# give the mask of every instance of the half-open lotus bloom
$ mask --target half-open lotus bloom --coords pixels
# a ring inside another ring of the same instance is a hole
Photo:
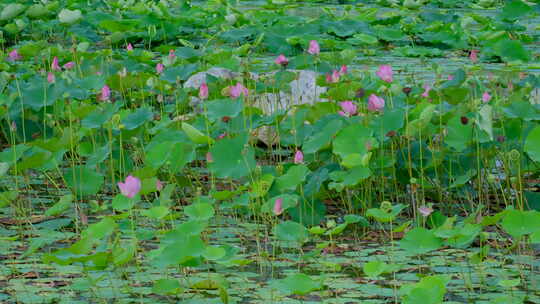
[[[340,68],[339,72],[341,75],[345,75],[347,73],[348,69],[346,65],[342,65]]]
[[[119,181],[118,186],[121,192],[121,194],[129,198],[133,198],[134,197],[138,194],[141,189],[141,181],[137,178],[130,175],[126,178],[126,179],[124,183],[120,182]]]
[[[127,47],[126,45],[126,50],[129,51],[133,51],[134,48],[133,47],[131,43],[128,43]]]
[[[301,150],[297,150],[294,156],[294,162],[295,164],[299,164],[303,163],[304,156]]]
[[[317,41],[316,40],[312,40],[309,42],[308,53],[314,55],[318,55],[320,52],[320,47]]]
[[[325,78],[327,83],[333,83],[332,75],[330,74],[325,74]]]
[[[485,103],[489,102],[491,100],[491,96],[488,92],[484,92],[482,96],[482,101]]]
[[[72,69],[75,65],[76,64],[72,61],[70,61],[63,65],[63,68],[67,70],[68,69]]]
[[[157,74],[161,74],[162,73],[164,69],[164,65],[162,63],[158,63],[156,66],[156,72]]]
[[[454,76],[452,75],[448,75],[447,80],[448,80],[450,81],[454,79]]]
[[[286,66],[289,62],[289,60],[282,54],[281,54],[275,59],[275,63],[279,65]]]
[[[420,95],[423,97],[427,98],[429,97],[429,93],[431,89],[431,87],[427,84],[426,84],[422,87],[424,88],[424,92]]]
[[[12,50],[8,55],[8,59],[12,61],[14,61],[22,59],[22,56],[20,55],[16,49],[14,50]]]
[[[109,100],[110,96],[110,88],[106,85],[104,85],[101,90],[101,93],[100,100],[105,101]]]
[[[161,191],[163,188],[163,184],[158,178],[156,181],[156,187],[157,191]]]
[[[335,70],[333,70],[331,74],[326,74],[326,79],[327,83],[335,83],[339,82],[339,80],[341,75],[339,71]]]
[[[427,217],[434,211],[432,208],[426,206],[422,206],[418,208],[418,210],[421,214],[422,216]]]
[[[273,213],[276,215],[278,215],[282,214],[283,210],[282,206],[283,200],[282,198],[277,198],[275,201],[273,209]]]
[[[478,60],[478,52],[480,51],[476,50],[471,50],[470,53],[469,57],[471,61],[471,62],[476,63]]]
[[[355,115],[357,111],[357,106],[351,101],[345,101],[340,103],[340,108],[341,106],[342,111],[338,111],[341,116],[349,117]]]
[[[168,56],[171,61],[175,59],[176,57],[175,51],[171,49],[169,52]]]
[[[47,79],[48,83],[54,83],[55,81],[55,76],[52,72],[48,72]]]
[[[237,98],[241,96],[242,94],[247,97],[249,92],[247,88],[243,86],[239,81],[235,86],[230,86],[229,89],[229,96],[233,98]]]
[[[205,158],[206,156],[206,160],[208,163],[212,163],[213,162],[213,158],[211,152],[207,152]]]
[[[391,83],[393,80],[393,71],[391,66],[389,65],[381,65],[377,71],[376,74],[380,79],[386,82]]]
[[[61,70],[61,67],[60,69],[58,58],[55,56],[53,59],[51,66],[51,69],[57,71]]]
[[[204,81],[199,88],[199,98],[202,99],[207,99],[209,95],[208,87],[206,83]]]
[[[385,103],[384,99],[375,95],[376,94],[372,94],[369,96],[368,103],[368,110],[371,111],[381,111],[383,108],[384,110]]]

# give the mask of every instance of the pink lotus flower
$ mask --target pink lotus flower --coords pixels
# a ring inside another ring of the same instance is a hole
[[[275,201],[273,209],[273,213],[276,215],[278,215],[282,214],[283,210],[282,206],[283,200],[282,198],[277,198]]]
[[[285,66],[288,65],[289,61],[283,54],[281,54],[275,59],[275,63],[279,65]]]
[[[47,79],[48,83],[54,83],[55,81],[55,76],[52,72],[48,72]]]
[[[386,82],[391,83],[393,80],[393,71],[391,66],[389,65],[381,65],[376,73],[377,77],[378,75],[380,79]]]
[[[491,99],[492,98],[490,94],[488,93],[490,92],[484,92],[482,96],[482,101],[485,103],[489,102]]]
[[[422,206],[418,208],[418,210],[421,214],[422,216],[427,217],[434,211],[431,207],[423,206]]]
[[[164,65],[162,63],[158,63],[156,66],[156,72],[157,74],[161,74],[164,70]]]
[[[431,89],[431,88],[428,84],[424,84],[423,89],[424,87],[424,92],[420,95],[423,97],[427,98],[429,97],[429,93]]]
[[[336,83],[338,82],[340,77],[340,73],[336,70],[333,70],[331,74],[326,74],[326,79],[327,83]]]
[[[320,47],[317,41],[316,40],[312,40],[309,42],[308,53],[314,55],[318,55],[320,52]]]
[[[294,162],[295,164],[299,164],[303,163],[304,156],[301,150],[297,150],[294,156]]]
[[[134,197],[138,194],[141,189],[141,181],[137,178],[130,175],[126,178],[126,179],[124,183],[120,182],[119,181],[118,186],[121,192],[121,194],[129,198],[133,198]]]
[[[216,138],[219,140],[225,138],[227,135],[227,133],[223,133],[221,134]]]
[[[161,191],[163,188],[163,184],[158,178],[156,181],[156,187],[157,191]]]
[[[175,51],[171,49],[169,52],[168,56],[171,61],[175,59],[176,57]]]
[[[76,64],[72,61],[70,61],[63,65],[63,68],[67,70],[68,69],[72,69],[75,65]]]
[[[471,50],[470,53],[469,57],[471,61],[471,62],[476,63],[478,60],[478,55],[479,51],[477,50]]]
[[[454,76],[452,75],[448,75],[447,80],[448,80],[450,81],[454,79]]]
[[[342,110],[342,111],[337,112],[342,116],[349,117],[355,115],[357,111],[357,106],[351,101],[345,101],[340,103],[340,106]]]
[[[347,73],[348,69],[346,65],[342,65],[340,68],[339,72],[341,75],[345,75]]]
[[[368,110],[371,111],[381,111],[383,108],[384,110],[385,103],[384,99],[374,94],[372,94],[369,96],[368,103]]]
[[[207,152],[206,155],[206,160],[208,163],[212,163],[213,162],[213,158],[211,153],[209,152]]]
[[[126,45],[126,50],[129,51],[133,51],[134,48],[133,47],[131,43],[128,43],[127,47]]]
[[[237,98],[241,96],[242,94],[247,97],[249,92],[248,89],[243,86],[239,81],[235,86],[230,86],[229,89],[229,96],[233,98]]]
[[[60,71],[61,69],[59,65],[59,62],[57,57],[55,56],[53,59],[51,66],[51,69],[56,71]]]
[[[10,61],[14,61],[22,59],[22,56],[18,53],[19,52],[15,49],[10,52],[9,51],[8,58]]]
[[[332,75],[330,74],[325,74],[325,78],[327,83],[333,83]]]
[[[100,99],[101,101],[105,101],[109,100],[111,91],[108,85],[104,85],[101,90],[101,94]]]
[[[204,82],[203,82],[200,87],[199,90],[199,98],[202,99],[207,99],[209,95],[208,87],[206,83]]]

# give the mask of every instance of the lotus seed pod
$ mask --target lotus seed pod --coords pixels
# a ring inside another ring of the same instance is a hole
[[[230,89],[227,85],[227,87],[224,87],[221,91],[221,95],[226,96],[230,96]]]
[[[332,228],[336,226],[336,224],[335,220],[332,219],[332,220],[327,221],[326,225],[328,229],[329,228]]]
[[[156,82],[154,78],[155,77],[151,77],[146,81],[146,85],[150,87],[151,88],[153,88],[154,87]]]
[[[276,166],[276,170],[278,174],[278,175],[282,175],[284,171],[284,170],[283,166],[280,164]]]
[[[402,92],[406,94],[408,96],[412,90],[412,88],[408,87],[404,87],[402,90]]]
[[[237,19],[236,15],[234,14],[229,14],[225,16],[225,20],[231,25],[235,23],[236,23]]]
[[[121,118],[119,114],[114,114],[116,115],[113,115],[111,119],[111,123],[113,127],[117,127],[119,125]]]
[[[380,209],[386,212],[390,212],[392,208],[392,203],[388,201],[382,201],[380,205]]]
[[[512,150],[508,153],[509,160],[510,159],[512,161],[518,161],[520,158],[520,152],[518,150],[514,149]]]

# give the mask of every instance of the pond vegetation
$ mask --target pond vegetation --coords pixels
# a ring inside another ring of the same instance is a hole
[[[157,1],[1,0],[0,5],[0,143],[0,303],[14,303],[540,303],[540,97],[540,2],[485,0],[271,1]]]

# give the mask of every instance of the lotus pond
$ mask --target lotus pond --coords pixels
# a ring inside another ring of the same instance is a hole
[[[500,0],[258,1],[110,0],[0,0],[0,303],[10,303],[540,303],[540,1]]]

